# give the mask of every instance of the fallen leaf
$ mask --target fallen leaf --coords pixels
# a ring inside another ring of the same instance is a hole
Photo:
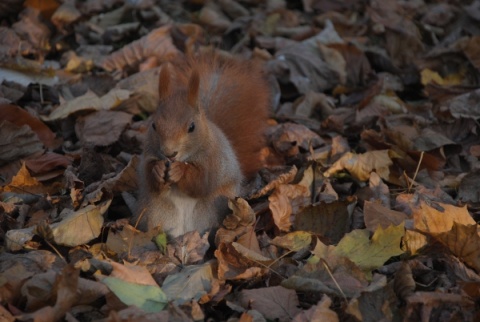
[[[50,148],[54,148],[58,145],[55,139],[55,133],[52,132],[49,127],[37,118],[32,115],[23,109],[17,106],[9,104],[0,104],[0,119],[8,121],[16,126],[21,127],[24,125],[28,125],[31,130],[35,132],[40,140],[45,146]]]
[[[245,308],[252,308],[260,312],[265,318],[273,320],[278,319],[278,321],[290,321],[301,311],[298,307],[299,303],[298,298],[295,291],[287,289],[281,286],[274,286],[265,288],[246,290],[242,290],[240,294],[240,303]]]
[[[269,208],[272,214],[276,226],[282,231],[289,231],[292,224],[291,216],[310,203],[310,191],[305,186],[299,185],[281,185],[275,189],[273,193],[268,197],[269,203]]]
[[[127,305],[134,305],[147,312],[153,312],[151,313],[159,312],[164,309],[168,302],[167,297],[160,287],[149,285],[143,285],[127,282],[115,277],[106,277],[101,280],[121,301]]]
[[[172,258],[177,258],[180,263],[184,265],[193,264],[197,263],[203,260],[205,255],[210,246],[208,240],[209,233],[205,233],[202,237],[197,231],[192,231],[185,234],[174,239],[167,247],[167,251],[168,255]]]
[[[45,121],[54,121],[63,119],[75,113],[82,111],[91,111],[110,110],[117,106],[123,101],[129,98],[131,92],[127,90],[113,89],[106,94],[100,97],[93,92],[89,91],[83,95],[63,102],[52,111],[49,116],[44,116],[40,118]]]
[[[295,322],[338,322],[339,318],[336,312],[330,309],[330,307],[332,304],[332,300],[328,296],[324,294],[319,302],[311,307],[307,310],[297,314],[293,320]]]
[[[416,230],[429,233],[438,233],[450,231],[455,223],[466,225],[473,225],[476,223],[468,212],[467,207],[456,207],[452,205],[442,203],[438,203],[436,208],[429,205],[423,200],[420,200],[419,206],[412,208],[413,212],[414,226]]]
[[[314,205],[306,207],[295,216],[295,221],[294,226],[296,230],[301,230],[320,235],[324,239],[330,244],[337,244],[345,234],[350,230],[353,212],[354,208],[357,203],[355,198],[347,198],[347,200],[330,202],[328,203],[324,202]]]
[[[28,156],[43,151],[44,149],[41,142],[36,134],[26,125],[19,127],[7,121],[0,121],[0,166],[8,163]]]
[[[474,224],[465,224],[454,222],[451,228],[451,230],[432,233],[433,238],[434,237],[448,248],[453,254],[461,259],[468,266],[474,269],[478,274],[480,271],[480,237],[478,234],[478,225]]]
[[[77,136],[80,139],[84,145],[101,146],[107,146],[117,142],[125,129],[132,121],[132,115],[119,111],[99,111],[91,113],[87,116],[78,118],[75,128]]]
[[[336,254],[347,257],[365,271],[371,271],[383,265],[391,257],[400,255],[404,252],[400,247],[401,240],[405,232],[403,223],[397,226],[390,226],[385,229],[378,227],[370,239],[370,232],[366,230],[355,230],[347,234],[339,243],[335,249]]]
[[[96,205],[89,205],[77,211],[71,212],[59,223],[55,223],[50,225],[55,243],[59,245],[70,246],[72,247],[87,243],[100,235],[104,220],[103,215],[107,210],[112,200],[108,200]]]
[[[212,289],[212,284],[216,267],[214,262],[211,261],[200,265],[191,265],[185,268],[179,273],[169,275],[163,283],[162,288],[166,295],[169,301],[173,301],[176,305],[180,305],[190,301],[198,301],[203,296],[209,293]]]
[[[166,25],[153,30],[145,36],[123,47],[119,50],[106,57],[102,65],[107,71],[118,70],[123,70],[124,67],[137,64],[151,56],[156,56],[158,61],[167,61],[171,60],[178,54],[178,50],[174,45],[170,34],[172,27],[171,25]]]
[[[375,171],[383,179],[388,181],[390,173],[389,167],[394,164],[391,160],[389,150],[381,150],[379,151],[371,151],[361,154],[346,153],[327,170],[324,174],[326,177],[330,177],[337,172],[346,169],[355,179],[362,181],[368,180],[372,171]]]
[[[367,229],[373,232],[380,226],[384,229],[392,225],[397,226],[405,222],[408,217],[407,215],[401,212],[395,211],[387,208],[375,202],[365,201],[364,206],[364,218]]]
[[[271,242],[272,244],[289,250],[295,252],[310,246],[312,240],[312,236],[310,233],[302,231],[297,231],[290,233],[283,236],[278,236],[274,238]]]

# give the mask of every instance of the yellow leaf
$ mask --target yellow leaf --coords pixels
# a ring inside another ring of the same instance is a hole
[[[466,207],[458,207],[448,204],[438,203],[439,206],[445,210],[441,211],[428,205],[422,199],[419,206],[413,209],[414,226],[416,230],[424,232],[437,233],[451,231],[454,222],[466,225],[470,225],[475,224],[475,222],[469,213]]]
[[[456,74],[452,74],[445,77],[443,77],[439,74],[438,73],[427,68],[428,69],[423,69],[421,72],[421,82],[424,86],[430,83],[435,83],[439,85],[458,85],[462,83],[463,75],[461,75],[461,73]]]
[[[404,234],[404,224],[403,224],[396,226],[390,226],[384,230],[379,226],[373,235],[371,239],[369,239],[370,232],[366,230],[355,230],[346,235],[339,243],[335,250],[338,255],[343,255],[352,261],[365,271],[370,271],[382,266],[387,260],[393,256],[398,256],[404,252],[400,247],[401,239]]]

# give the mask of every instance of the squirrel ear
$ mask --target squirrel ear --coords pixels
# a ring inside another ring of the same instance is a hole
[[[170,87],[170,70],[169,65],[168,63],[164,63],[161,68],[161,69],[159,77],[159,95],[160,99],[164,99],[165,98],[169,95]]]
[[[199,74],[197,70],[194,70],[191,76],[189,81],[188,96],[188,101],[189,105],[193,106],[197,106],[198,93],[199,93],[200,78]]]

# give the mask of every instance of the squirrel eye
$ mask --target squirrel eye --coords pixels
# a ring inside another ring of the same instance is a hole
[[[152,126],[153,130],[156,130],[156,126],[154,122],[152,122]]]
[[[194,131],[195,127],[195,125],[193,121],[189,126],[188,129],[188,133],[190,133]]]

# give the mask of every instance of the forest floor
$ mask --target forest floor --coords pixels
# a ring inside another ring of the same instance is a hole
[[[0,3],[0,240],[0,321],[156,321],[161,320],[308,321],[480,321],[480,136],[480,1],[360,1],[207,0],[174,1],[152,0],[5,0]],[[136,172],[149,119],[158,104],[158,76],[161,63],[210,48],[261,63],[271,86],[272,105],[266,146],[261,152],[266,165],[248,186],[246,195],[231,202],[232,210],[213,239],[193,231],[172,240],[157,230],[142,233],[129,224],[138,189]]]

